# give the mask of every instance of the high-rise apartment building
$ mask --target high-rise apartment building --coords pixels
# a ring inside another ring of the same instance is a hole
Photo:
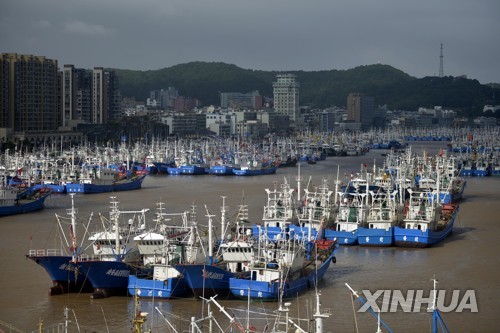
[[[300,121],[299,117],[300,113],[299,102],[299,92],[300,84],[296,80],[296,75],[292,74],[278,74],[276,82],[273,83],[274,103],[274,108],[277,113],[289,116],[292,126],[296,126]]]
[[[118,81],[117,77],[113,71],[106,71],[101,67],[95,67],[93,71],[92,90],[92,112],[91,123],[98,124],[107,123],[110,118],[119,117],[121,110],[121,97],[118,88]]]
[[[360,93],[349,93],[347,100],[347,121],[350,122],[360,123],[363,130],[369,129],[373,124],[373,120],[375,115],[374,102],[374,98]]]
[[[0,122],[0,127],[6,127],[18,132],[47,132],[57,130],[61,123],[60,104],[61,82],[57,60],[48,59],[44,56],[24,55],[13,53],[1,53],[0,58],[0,107],[1,111]]]
[[[62,95],[63,100],[62,105],[62,126],[65,127],[71,126],[72,123],[78,122],[91,123],[92,108],[92,83],[93,75],[92,70],[76,68],[72,65],[64,65],[63,72]]]

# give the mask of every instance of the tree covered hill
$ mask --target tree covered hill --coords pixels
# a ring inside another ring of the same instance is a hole
[[[498,85],[482,85],[478,81],[460,77],[426,77],[418,79],[388,65],[375,64],[357,67],[347,70],[299,71],[286,71],[297,75],[297,79],[300,84],[300,104],[318,108],[324,108],[332,106],[345,106],[348,94],[352,92],[360,92],[374,97],[377,105],[386,105],[391,109],[413,110],[419,107],[432,107],[436,105],[457,109],[470,113],[480,112],[485,104],[492,104],[494,96],[500,97],[500,89]],[[118,77],[121,92],[124,97],[135,97],[140,100],[146,100],[151,90],[165,89],[170,86],[177,88],[180,95],[196,98],[204,105],[219,105],[221,92],[238,92],[245,93],[257,90],[264,96],[273,97],[272,84],[276,79],[277,71],[260,71],[241,68],[235,65],[218,62],[191,62],[162,69],[145,71],[114,69]]]

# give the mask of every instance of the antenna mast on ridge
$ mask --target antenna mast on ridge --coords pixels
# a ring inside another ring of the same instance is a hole
[[[443,62],[443,45],[441,42],[440,47],[440,63],[439,72],[439,76],[441,79],[444,75]]]

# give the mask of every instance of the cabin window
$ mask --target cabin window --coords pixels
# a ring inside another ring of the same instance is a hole
[[[370,224],[369,227],[371,229],[373,229],[374,225],[372,224]]]
[[[419,223],[417,226],[418,231],[419,230],[421,230],[421,226]]]

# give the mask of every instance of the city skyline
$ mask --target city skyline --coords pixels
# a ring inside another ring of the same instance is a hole
[[[443,43],[443,72],[445,76],[465,75],[482,83],[500,82],[500,45],[494,42],[496,33],[500,28],[496,15],[500,12],[500,3],[495,0],[481,0],[474,2],[452,0],[409,2],[390,0],[325,1],[305,2],[296,0],[243,2],[223,0],[201,1],[191,0],[163,2],[159,0],[135,1],[91,0],[83,2],[55,0],[44,1],[28,0],[7,0],[2,6],[0,17],[0,39],[3,53],[32,54],[58,60],[60,69],[67,63],[79,68],[105,67],[138,70],[154,70],[194,61],[223,62],[247,69],[285,71],[345,70],[359,66],[380,63],[392,66],[414,77],[437,76],[440,70],[440,47]]]

